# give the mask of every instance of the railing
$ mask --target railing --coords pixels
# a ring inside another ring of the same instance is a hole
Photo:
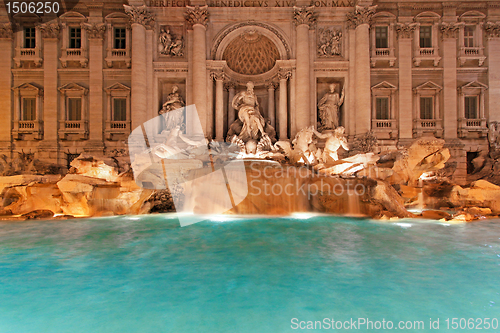
[[[389,56],[390,54],[390,49],[388,48],[383,49],[377,48],[375,50],[375,55],[378,56]]]
[[[459,118],[459,127],[462,128],[469,128],[467,129],[476,128],[480,128],[487,129],[486,124],[486,119],[484,118],[470,119],[465,118],[461,118],[460,120]]]
[[[481,52],[480,52],[482,48],[476,47],[463,47],[462,50],[464,55],[469,56],[480,55]]]
[[[394,126],[395,120],[393,119],[372,119],[372,127],[374,130],[381,129],[391,129],[396,127]]]
[[[69,56],[81,56],[82,54],[82,53],[81,49],[68,49],[66,50],[66,54],[69,58]]]
[[[123,49],[114,49],[112,50],[111,51],[111,56],[116,57],[127,57],[128,55],[128,54],[127,50]]]
[[[36,54],[36,50],[33,48],[29,48],[31,49],[21,49],[20,51],[20,55],[23,56],[35,56]]]
[[[39,46],[34,48],[16,48],[16,53],[14,59],[15,62],[17,67],[20,67],[22,61],[34,61],[37,66],[40,66],[42,62],[41,53]]]
[[[19,127],[17,127],[21,130],[22,129],[29,129],[27,130],[35,129],[35,121],[19,121]]]
[[[31,137],[37,140],[42,139],[43,135],[43,123],[36,120],[32,120],[28,121],[22,120],[24,121],[15,121],[14,126],[12,132],[14,139],[18,140],[22,140],[26,139],[24,135],[31,135]]]
[[[127,129],[128,125],[128,122],[126,121],[114,121],[110,122],[110,128],[113,129]]]
[[[419,54],[422,56],[433,56],[435,52],[434,48],[420,48],[419,50]]]

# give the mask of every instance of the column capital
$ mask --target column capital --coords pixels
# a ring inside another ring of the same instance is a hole
[[[123,5],[124,7],[125,13],[129,16],[129,20],[131,24],[138,24],[142,25],[148,29],[152,29],[154,26],[154,20],[153,16],[145,5],[141,6],[133,6]]]
[[[219,81],[223,81],[227,78],[225,74],[221,71],[214,71],[210,73],[210,77],[212,80]]]
[[[208,10],[208,5],[204,5],[206,6],[196,6],[194,7],[190,6],[186,6],[187,10],[185,14],[185,18],[191,29],[195,24],[200,24],[206,27],[208,23],[208,19],[209,15]]]
[[[308,25],[310,28],[314,27],[315,21],[316,23],[316,18],[314,14],[314,6],[304,7],[299,7],[293,6],[294,12],[293,16],[294,24],[297,26],[304,24]]]
[[[12,24],[10,23],[4,23],[0,24],[0,39],[11,39],[13,36],[13,31]]]
[[[228,91],[232,89],[235,89],[236,88],[236,84],[234,82],[230,81],[226,81],[224,84],[224,88]],[[225,78],[228,80],[230,80],[227,77]]]
[[[488,22],[484,24],[484,27],[486,34],[488,38],[499,38],[500,36],[500,22]]]
[[[458,30],[459,30],[460,24],[456,23],[448,23],[444,22],[440,24],[440,29],[442,33],[442,37],[443,39],[447,38],[451,38],[456,39]]]
[[[412,38],[412,34],[415,29],[416,29],[417,25],[416,23],[397,23],[396,27],[396,31],[398,35],[398,38],[404,39],[408,39]]]
[[[372,16],[373,16],[376,10],[377,6],[378,5],[370,6],[362,6],[356,5],[354,13],[347,13],[347,22],[350,28],[355,28],[360,25],[365,24],[370,24]]]
[[[277,83],[273,81],[268,81],[270,82],[266,82],[265,86],[266,86],[268,90],[275,90],[277,87]]]
[[[59,23],[55,22],[48,22],[50,23],[46,23],[38,24],[37,26],[41,32],[43,38],[58,38],[59,36],[60,31],[60,27]]]
[[[292,77],[292,72],[289,70],[280,70],[277,76],[279,80],[287,80]]]
[[[83,23],[82,22],[81,27],[86,30],[89,39],[103,39],[106,28],[106,24],[104,23],[90,23],[92,24],[87,23]]]

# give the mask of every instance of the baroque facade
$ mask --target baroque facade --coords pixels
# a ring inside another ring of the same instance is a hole
[[[127,154],[127,137],[133,129],[156,116],[175,86],[187,105],[196,104],[202,129],[190,126],[190,114],[185,114],[186,130],[218,140],[224,140],[230,124],[238,117],[230,102],[249,80],[254,83],[261,113],[276,130],[278,139],[290,139],[305,126],[320,125],[320,102],[333,84],[342,99],[337,120],[351,139],[372,130],[383,149],[405,145],[415,138],[427,135],[445,139],[457,164],[457,177],[464,177],[467,159],[488,148],[488,133],[497,130],[500,117],[500,4],[493,0],[448,1],[330,0],[169,0],[91,1],[83,0],[57,17],[40,17],[34,14],[9,14],[2,8],[0,28],[0,113],[0,153],[11,157],[18,152],[33,152],[38,159],[65,165],[80,153],[115,155]]]

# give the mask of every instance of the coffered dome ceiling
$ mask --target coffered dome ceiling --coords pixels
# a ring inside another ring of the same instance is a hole
[[[265,73],[274,67],[276,60],[280,59],[279,51],[273,42],[268,38],[255,31],[246,31],[229,43],[223,54],[223,60],[226,60],[228,67],[239,74],[254,75]]]

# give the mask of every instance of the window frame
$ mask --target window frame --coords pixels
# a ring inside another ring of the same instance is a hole
[[[433,30],[432,32],[433,28],[432,25],[420,25],[419,30],[419,47],[422,48],[432,48],[433,46]],[[422,37],[422,29],[425,29],[423,28],[428,29],[428,37]],[[423,47],[422,42],[428,40],[428,43],[423,43],[426,44]],[[426,46],[427,44],[429,45],[427,46]]]
[[[37,35],[36,28],[33,26],[26,26],[24,27],[23,28],[23,48],[26,49],[35,49],[37,46]],[[29,36],[29,38],[26,34],[28,29],[33,33],[33,36]],[[29,43],[27,43],[29,40],[31,45],[26,45]]]
[[[112,40],[114,50],[126,50],[128,45],[127,40],[127,28],[125,27],[117,26],[113,26],[113,42]],[[125,36],[117,36],[117,30],[122,30],[124,35]],[[123,46],[117,47],[117,42],[120,41],[120,43],[123,42]]]
[[[81,49],[82,47],[82,28],[78,26],[69,26],[68,29],[68,49]],[[71,35],[74,31],[76,36]]]

